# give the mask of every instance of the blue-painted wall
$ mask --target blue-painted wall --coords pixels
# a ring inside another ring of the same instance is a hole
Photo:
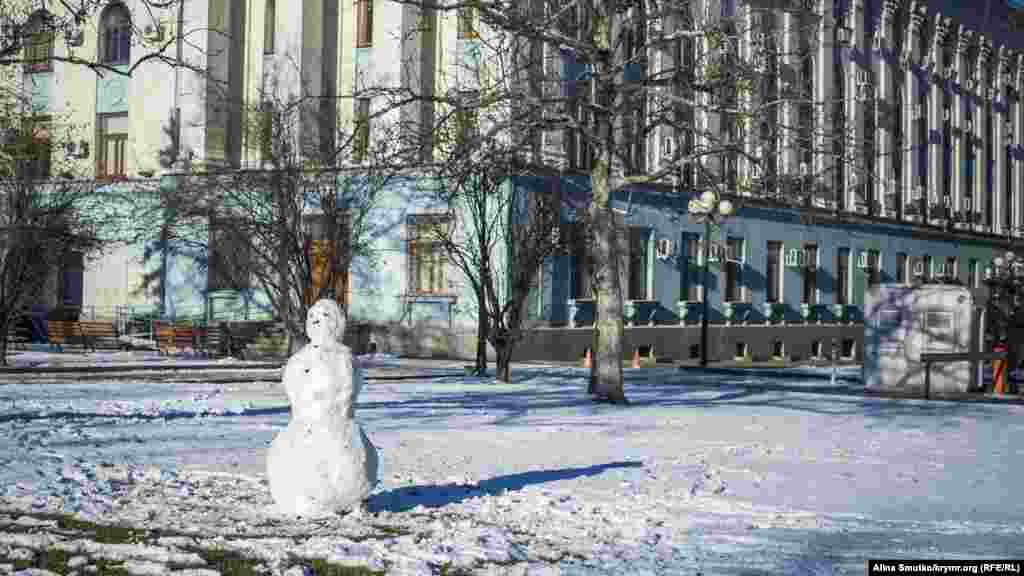
[[[725,222],[713,239],[743,238],[745,264],[742,270],[743,300],[749,304],[751,321],[762,320],[766,293],[767,246],[769,241],[783,242],[783,252],[815,243],[819,254],[816,281],[818,293],[817,304],[827,306],[836,302],[837,253],[840,248],[850,249],[850,296],[847,303],[854,306],[854,320],[860,319],[856,310],[862,306],[868,274],[857,267],[857,256],[861,251],[876,250],[881,256],[880,282],[896,282],[897,253],[906,253],[910,258],[928,255],[936,268],[950,257],[958,258],[958,277],[967,284],[970,260],[977,259],[981,271],[1002,251],[996,239],[968,242],[958,239],[924,239],[917,237],[910,226],[882,222],[874,223],[836,222],[831,214],[822,219],[826,223],[812,224],[796,210],[742,205],[743,199],[734,199],[736,214]],[[677,302],[685,298],[687,266],[699,283],[702,278],[700,263],[685,258],[686,235],[704,235],[704,225],[694,221],[685,213],[691,194],[633,188],[616,194],[613,205],[623,215],[625,226],[649,229],[654,239],[669,238],[675,247],[672,256],[664,260],[651,258],[653,297],[656,303],[655,319],[657,323],[678,323]],[[569,312],[568,301],[574,293],[575,257],[571,254],[553,259],[545,269],[543,301],[546,319],[555,324],[567,323]],[[800,268],[785,267],[780,261],[785,320],[799,320],[803,288]],[[712,263],[708,293],[712,320],[722,320],[721,303],[725,277],[721,265]],[[646,323],[650,312],[643,310],[638,316],[638,323]],[[585,205],[585,198],[570,198],[569,204]],[[585,184],[576,179],[574,188],[584,190]]]

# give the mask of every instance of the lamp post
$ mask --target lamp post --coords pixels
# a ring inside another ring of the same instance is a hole
[[[707,190],[699,198],[691,199],[688,205],[688,212],[697,223],[703,223],[705,228],[704,240],[702,253],[703,263],[702,311],[701,324],[701,341],[700,350],[701,356],[700,365],[703,367],[708,365],[708,344],[709,310],[708,288],[710,283],[710,270],[709,265],[712,225],[719,223],[733,214],[734,209],[731,201],[721,198],[717,192]]]

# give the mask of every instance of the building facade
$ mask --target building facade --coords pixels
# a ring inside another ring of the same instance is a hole
[[[704,191],[688,175],[618,191],[615,201],[625,232],[622,243],[629,347],[654,347],[654,354],[688,358],[699,338],[693,323],[708,300],[716,356],[821,355],[834,345],[849,357],[861,354],[858,329],[865,286],[872,282],[914,282],[947,276],[979,290],[985,267],[1024,235],[1024,37],[1017,32],[1018,10],[1006,1],[813,0],[795,4],[778,0],[706,0],[692,4],[698,25],[723,19],[735,22],[737,57],[753,61],[767,54],[782,54],[765,67],[778,71],[779,85],[749,98],[779,97],[790,83],[801,86],[812,105],[783,101],[768,123],[802,126],[793,132],[747,128],[732,170],[736,213],[705,239],[705,228],[686,217],[687,202]],[[482,29],[471,10],[433,11],[386,0],[185,0],[182,10],[146,11],[128,0],[110,3],[76,42],[43,47],[55,56],[66,50],[131,72],[131,76],[95,73],[44,58],[23,70],[22,79],[44,114],[69,116],[82,134],[68,154],[79,158],[83,174],[105,180],[155,178],[184,169],[258,168],[264,160],[247,111],[267,100],[292,102],[308,98],[317,105],[303,108],[297,137],[314,149],[333,150],[337,135],[322,126],[347,126],[361,139],[378,139],[377,127],[393,122],[430,131],[443,109],[425,102],[390,109],[379,88],[388,87],[430,96],[473,90],[472,70],[480,58]],[[419,353],[461,353],[472,338],[475,315],[466,286],[436,248],[418,240],[417,225],[443,209],[398,188],[382,201],[376,263],[354,263],[348,300],[353,318],[373,324],[382,341]],[[575,359],[586,349],[592,312],[585,245],[546,263],[529,306],[536,329],[519,356]],[[156,304],[136,289],[145,270],[140,246],[128,246],[86,265],[80,303],[98,309],[128,304]],[[672,150],[699,145],[660,127],[635,145],[646,171],[656,172]],[[578,139],[552,130],[540,145],[564,173],[586,172]],[[164,310],[207,307],[207,286],[187,281],[190,264],[182,261]],[[567,228],[588,194],[585,176],[568,177],[583,194],[563,207]],[[543,59],[557,75],[575,74],[575,64],[561,55]],[[163,39],[189,38],[154,60],[144,60]],[[698,114],[694,119],[707,131],[727,129],[719,117]],[[776,201],[796,186],[809,203],[796,207]],[[680,50],[706,51],[708,39],[688,38]],[[711,262],[700,259],[704,242],[711,242]],[[168,161],[160,153],[170,147],[180,152]]]

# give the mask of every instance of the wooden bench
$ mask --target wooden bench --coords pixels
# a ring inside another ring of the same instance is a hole
[[[75,343],[82,345],[84,347],[81,330],[77,321],[48,320],[47,324],[48,340],[51,345],[55,345],[60,351],[63,351],[63,346]]]
[[[95,351],[97,348],[109,350],[122,350],[127,347],[119,340],[120,335],[114,320],[80,320],[78,323],[79,331],[83,338],[84,345]]]
[[[155,322],[153,324],[154,336],[158,351],[162,354],[166,354],[178,351],[183,351],[187,349],[195,350],[196,346],[195,338],[196,336],[196,328],[189,324],[170,324]]]

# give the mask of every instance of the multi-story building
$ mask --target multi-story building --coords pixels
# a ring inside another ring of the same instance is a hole
[[[615,199],[628,231],[623,259],[630,341],[682,358],[700,341],[691,320],[707,299],[715,326],[711,345],[718,355],[824,354],[834,338],[846,355],[860,355],[858,329],[865,286],[872,282],[910,282],[948,275],[978,289],[987,264],[1024,234],[1024,42],[1014,28],[1019,10],[1006,0],[977,1],[815,0],[791,6],[788,2],[706,0],[694,4],[697,20],[724,18],[737,22],[737,54],[744,58],[764,57],[766,41],[780,54],[803,54],[798,61],[766,62],[782,81],[797,83],[816,106],[781,105],[770,123],[803,126],[799,132],[749,130],[734,165],[736,213],[709,240],[703,227],[684,218],[688,199],[703,192],[693,179],[626,188]],[[301,139],[324,151],[336,145],[325,126],[350,126],[361,138],[374,139],[374,127],[393,117],[429,132],[439,107],[423,101],[383,114],[386,100],[376,88],[399,86],[428,96],[460,89],[460,77],[480,55],[480,33],[471,11],[433,11],[387,0],[186,0],[181,11],[142,11],[131,1],[110,3],[75,42],[45,44],[22,74],[34,100],[54,118],[65,113],[81,131],[77,147],[67,149],[86,173],[101,179],[151,178],[177,170],[187,161],[201,168],[259,167],[263,156],[252,135],[250,110],[269,98],[286,101],[310,95],[316,103],[299,118]],[[460,282],[433,245],[418,243],[417,224],[437,212],[398,193],[382,202],[382,221],[391,223],[379,240],[379,265],[352,275],[351,314],[387,328],[416,325],[437,336],[432,347],[449,350],[475,318]],[[585,246],[546,264],[529,308],[543,326],[523,349],[525,355],[567,358],[583,354],[591,311]],[[126,247],[86,266],[81,305],[103,307],[147,301],[135,291],[143,270],[140,247]],[[637,156],[649,171],[657,170],[668,149],[692,144],[660,128],[636,144]],[[542,143],[563,172],[586,171],[578,139],[563,133]],[[755,185],[768,171],[775,185],[810,189],[808,205],[795,207],[772,199]],[[205,288],[182,281],[167,294],[171,309],[205,305]],[[66,51],[133,73],[96,75],[92,70],[50,60]],[[160,163],[160,150],[169,147],[171,119],[180,119],[180,154],[174,166]],[[163,38],[188,40],[163,52],[163,59],[147,59]],[[712,262],[701,262],[702,243],[712,242]],[[705,117],[704,129],[728,126]],[[703,266],[711,264],[711,282],[704,282]],[[553,68],[573,72],[571,61]]]

